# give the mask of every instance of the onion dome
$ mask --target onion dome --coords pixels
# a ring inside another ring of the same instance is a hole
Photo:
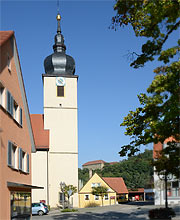
[[[55,43],[53,46],[54,53],[45,58],[44,63],[45,73],[47,74],[66,75],[74,75],[75,71],[75,62],[73,58],[65,53],[66,51],[66,47],[64,44],[64,38],[62,34],[61,33],[60,23],[61,17],[59,13],[58,14],[56,18],[58,23],[57,29],[57,33],[55,36]]]

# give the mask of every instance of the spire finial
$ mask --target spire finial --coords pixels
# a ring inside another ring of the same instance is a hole
[[[61,17],[59,11],[59,0],[57,0],[57,12],[58,12],[56,17],[58,24],[57,29],[57,33],[61,33],[60,23]]]

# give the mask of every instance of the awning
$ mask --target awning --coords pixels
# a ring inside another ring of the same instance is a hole
[[[30,185],[19,183],[11,182],[7,182],[7,187],[13,187],[22,188],[37,189],[44,189],[44,187],[42,187]]]

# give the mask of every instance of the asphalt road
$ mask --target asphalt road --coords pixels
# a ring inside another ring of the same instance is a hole
[[[56,210],[50,211],[48,215],[41,216],[34,216],[33,215],[32,220],[42,220],[40,219],[49,220],[53,220],[51,219],[58,220],[109,220],[119,220],[117,219],[126,220],[145,220],[149,219],[148,216],[148,212],[150,209],[157,208],[157,207],[153,205],[146,202],[136,202],[134,203],[122,204],[109,206],[99,207],[90,208],[78,209],[78,212],[64,213],[62,213],[58,210]],[[180,219],[180,211],[179,207],[174,207],[177,215],[176,217],[171,220],[176,220]]]

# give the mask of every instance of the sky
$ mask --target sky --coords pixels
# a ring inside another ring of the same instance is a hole
[[[108,0],[83,0],[79,1],[75,0],[60,0],[61,28],[65,41],[66,48],[66,53],[74,58],[76,65],[76,70],[75,74],[79,76],[78,83],[78,137],[79,159],[79,168],[86,162],[94,160],[103,160],[107,162],[118,161],[122,160],[118,153],[122,146],[129,143],[130,138],[124,135],[125,128],[120,126],[123,120],[130,110],[135,110],[139,105],[137,94],[145,92],[154,77],[153,69],[157,66],[155,62],[147,63],[144,68],[136,69],[131,68],[127,54],[134,51],[140,53],[142,44],[146,40],[136,37],[131,27],[120,28],[116,31],[110,29],[112,16],[117,13],[112,9],[116,1]],[[53,52],[54,37],[56,33],[57,27],[56,14],[57,16],[57,1],[53,0],[49,1],[42,0],[38,1],[33,0],[29,1],[18,1],[0,0],[0,30],[14,30],[18,49],[29,108],[31,114],[43,114],[43,92],[42,75],[44,73],[44,59]],[[178,37],[177,34],[171,36],[170,40],[171,44]],[[148,148],[153,147],[150,144]]]

